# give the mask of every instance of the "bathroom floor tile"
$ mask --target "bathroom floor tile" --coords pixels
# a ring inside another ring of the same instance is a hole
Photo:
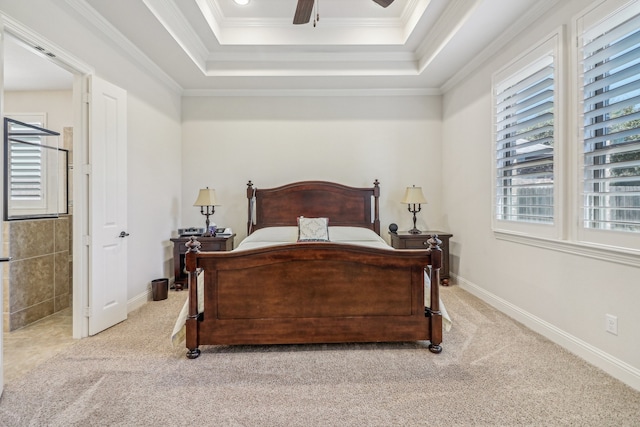
[[[40,320],[23,328],[10,332],[5,332],[3,344],[4,353],[3,358],[4,380],[5,384],[14,381],[32,369],[71,345],[78,341],[72,338],[72,310],[68,308]]]

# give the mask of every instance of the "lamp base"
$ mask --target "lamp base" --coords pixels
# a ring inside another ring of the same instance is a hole
[[[412,210],[410,204],[409,206],[409,210],[413,215],[413,228],[408,231],[411,234],[422,234],[422,232],[417,228],[416,223],[416,213],[420,211],[421,209],[420,205],[418,203],[417,209],[415,203]]]

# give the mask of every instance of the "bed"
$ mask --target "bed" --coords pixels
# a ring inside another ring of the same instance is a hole
[[[443,321],[438,285],[441,254],[436,235],[430,239],[430,248],[423,250],[400,250],[391,248],[380,236],[379,203],[380,188],[377,179],[371,188],[356,188],[324,181],[305,181],[268,189],[257,189],[250,180],[247,186],[248,213],[247,236],[235,250],[227,252],[201,252],[196,236],[189,241],[185,261],[189,279],[189,297],[184,307],[187,355],[191,359],[199,357],[201,345],[250,345],[318,343],[428,341],[430,352],[441,353]]]

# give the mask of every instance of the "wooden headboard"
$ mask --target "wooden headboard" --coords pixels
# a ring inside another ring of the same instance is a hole
[[[313,217],[329,217],[329,225],[338,226],[351,226],[368,228],[380,235],[379,206],[379,183],[376,178],[372,188],[357,188],[335,183],[322,181],[304,181],[268,189],[257,189],[250,180],[247,185],[248,211],[248,234],[257,229],[275,226],[296,226],[298,216]]]

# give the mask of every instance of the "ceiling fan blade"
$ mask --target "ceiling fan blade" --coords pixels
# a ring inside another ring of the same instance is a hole
[[[372,0],[381,6],[385,8],[392,4],[394,0]]]
[[[310,18],[312,13],[314,4],[314,0],[298,0],[298,1],[293,21],[293,24],[305,24],[310,22]]]

